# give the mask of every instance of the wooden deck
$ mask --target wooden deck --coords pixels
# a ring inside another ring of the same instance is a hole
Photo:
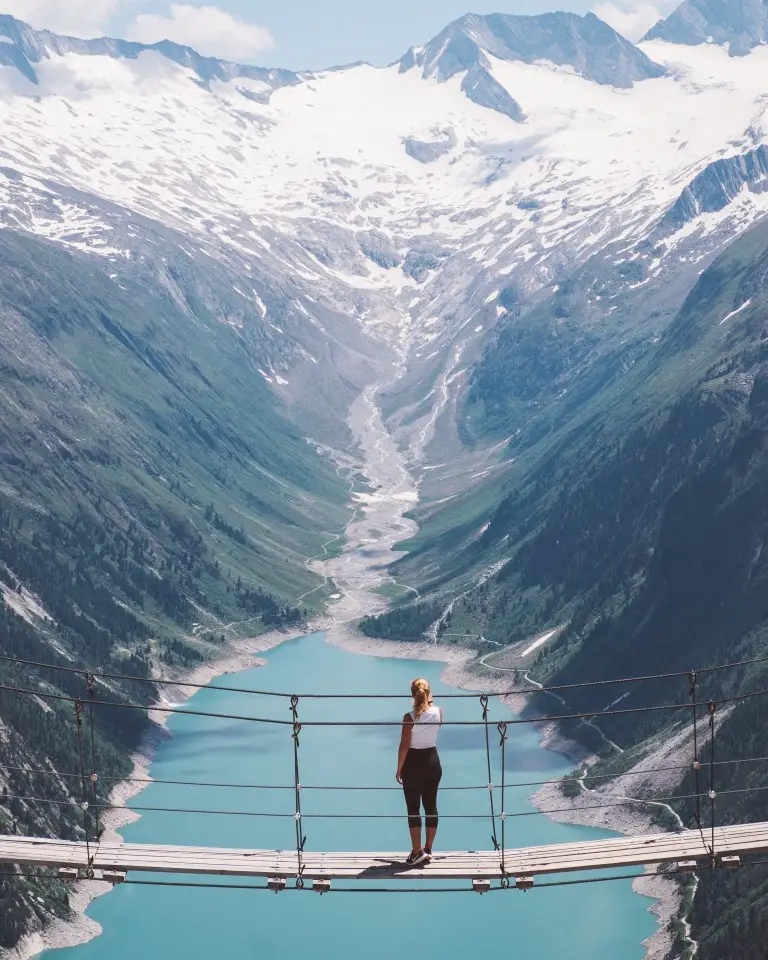
[[[708,848],[697,831],[683,832],[524,848],[507,849],[505,859],[506,875],[511,878],[695,861],[702,867],[709,866]],[[296,851],[248,850],[104,842],[91,845],[94,871],[115,875],[143,873],[233,877],[258,877],[294,879],[297,875]],[[349,853],[308,851],[304,855],[304,877],[309,880],[413,880],[421,883],[439,880],[500,880],[500,853],[485,851],[438,852],[429,866],[413,869],[404,864],[405,853]],[[37,866],[79,871],[87,866],[86,844],[28,837],[1,836],[0,841],[0,862],[25,867]],[[718,859],[768,851],[768,823],[720,827],[715,830],[715,848]],[[705,830],[704,837],[708,843],[711,835]]]

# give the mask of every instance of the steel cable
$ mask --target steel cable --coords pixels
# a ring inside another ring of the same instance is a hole
[[[186,681],[146,677],[136,675],[90,671],[95,680],[102,683],[106,681],[140,683],[155,686],[170,686],[197,690],[213,689],[232,693],[289,699],[294,695],[286,692],[255,689],[213,684],[199,684]],[[554,693],[585,688],[638,683],[686,677],[691,671],[675,671],[646,675],[642,675],[542,686],[519,687],[488,693],[493,696],[501,696],[542,693]],[[408,694],[390,693],[303,693],[301,699],[408,699]],[[83,676],[83,669],[31,660],[7,655],[0,655],[0,661]],[[753,665],[768,663],[768,657],[758,657],[739,661],[698,668],[696,674],[711,673]],[[475,697],[476,693],[458,692],[442,694],[443,699],[467,699]]]

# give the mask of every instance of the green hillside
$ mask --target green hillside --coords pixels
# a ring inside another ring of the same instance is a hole
[[[101,259],[68,253],[59,246],[13,233],[0,234],[0,652],[29,659],[148,676],[158,662],[180,666],[213,657],[224,639],[297,623],[324,602],[327,587],[304,564],[346,522],[348,490],[331,462],[320,457],[293,424],[259,370],[267,344],[188,302],[183,307],[164,285],[109,276]],[[78,783],[29,772],[34,769],[76,770],[74,718],[69,706],[0,694],[3,795],[73,799]],[[11,947],[22,933],[52,913],[67,913],[65,887],[51,894],[50,883],[0,879],[0,947]],[[0,809],[0,830],[74,837],[84,835],[80,809],[9,799]],[[97,747],[101,774],[125,775],[147,721],[138,714],[118,710],[119,716],[99,717]],[[84,695],[84,678],[0,665],[1,683]],[[117,685],[112,696],[149,702],[152,687]],[[205,278],[210,290],[219,281],[213,271]]]
[[[604,364],[573,373],[581,403],[542,397],[547,374],[537,367],[528,381],[521,363],[537,365],[535,350],[506,365],[503,341],[510,335],[502,325],[498,348],[475,371],[476,385],[467,402],[476,415],[478,389],[492,418],[503,417],[502,431],[523,433],[508,448],[518,456],[502,476],[425,515],[411,555],[399,563],[399,574],[422,588],[423,599],[364,623],[367,633],[412,639],[420,636],[432,614],[457,596],[448,623],[454,640],[465,634],[508,645],[564,624],[564,628],[527,666],[538,680],[562,683],[671,671],[768,654],[768,226],[761,224],[740,238],[703,273],[656,344],[647,344],[620,376],[604,377]],[[693,935],[705,960],[763,957],[768,875],[764,866],[703,877],[693,910]],[[762,700],[736,704],[717,737],[721,756],[768,756]],[[687,688],[661,683],[568,694],[565,710],[601,712],[617,696],[626,707],[668,701],[686,703]],[[670,720],[665,714],[628,714],[599,721],[604,734],[638,756]],[[768,670],[758,667],[709,677],[702,699],[768,687]],[[768,818],[768,793],[737,793],[718,802],[719,823]],[[718,790],[768,786],[767,766],[735,765],[718,773]],[[567,724],[568,731],[598,750],[605,746],[585,724]],[[541,419],[541,406],[549,426],[542,436],[524,430],[525,410]],[[537,400],[522,411],[510,408],[510,395],[524,401],[528,383]],[[504,560],[505,566],[476,587],[483,571]],[[548,712],[554,703],[543,696],[530,710]],[[678,804],[683,819],[693,824],[693,808]],[[680,793],[694,790],[692,774]],[[603,769],[620,771],[607,756]],[[506,377],[515,378],[515,390],[509,391]]]

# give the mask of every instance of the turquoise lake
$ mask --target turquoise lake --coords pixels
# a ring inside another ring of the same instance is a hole
[[[168,888],[125,885],[92,903],[88,913],[104,927],[102,937],[80,947],[46,953],[47,960],[274,960],[291,957],[346,960],[431,954],[457,960],[481,954],[548,960],[642,960],[642,941],[657,929],[647,900],[633,893],[630,880],[523,892],[405,894],[284,892],[278,895],[262,891]],[[173,737],[159,748],[151,772],[158,779],[275,784],[293,783],[293,754],[290,728],[180,714],[169,718]],[[328,645],[319,634],[288,642],[266,655],[267,665],[217,682],[274,691],[406,693],[414,676],[427,676],[440,703],[440,664],[359,656]],[[393,786],[399,732],[396,727],[302,729],[299,743],[302,784]],[[409,846],[401,792],[305,791],[302,796],[303,814],[397,813],[398,819],[305,819],[308,850],[407,850]],[[126,841],[242,847],[287,848],[295,845],[294,819],[150,812],[123,830]],[[293,792],[174,786],[154,783],[133,801],[137,805],[293,813]],[[439,745],[444,773],[442,786],[483,785],[487,779],[483,728],[445,727]],[[508,728],[507,780],[541,780],[569,771],[568,761],[539,747],[536,730],[523,725]],[[400,720],[408,701],[368,700],[300,700],[300,720]],[[603,831],[559,824],[537,815],[507,820],[507,847],[601,838]],[[291,718],[287,701],[217,691],[214,686],[196,694],[186,705],[197,710]],[[435,849],[490,849],[490,822],[442,819]],[[440,791],[440,815],[488,813],[487,791]],[[444,700],[446,720],[480,719],[479,700]],[[528,788],[508,791],[507,812],[532,812]],[[491,701],[494,721],[512,716],[498,701]],[[494,783],[499,781],[498,735],[493,738]]]

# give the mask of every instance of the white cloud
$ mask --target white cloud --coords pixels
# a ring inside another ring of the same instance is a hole
[[[129,39],[146,43],[154,43],[165,39],[189,46],[203,54],[235,60],[247,60],[274,47],[273,37],[267,28],[243,21],[216,6],[194,6],[187,4],[171,4],[168,14],[139,14],[127,31]]]
[[[120,0],[1,0],[2,13],[10,14],[38,29],[47,29],[60,34],[67,34],[80,37],[90,37],[103,34],[109,17],[118,7]]]
[[[655,0],[651,2],[644,0],[602,0],[593,9],[594,14],[607,23],[624,36],[635,42],[642,38],[658,21],[668,16],[679,4],[680,0]]]

